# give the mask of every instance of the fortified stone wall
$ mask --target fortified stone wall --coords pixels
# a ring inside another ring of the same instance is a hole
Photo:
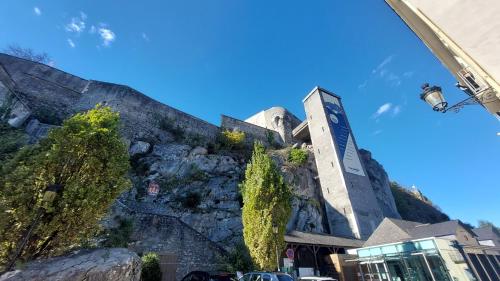
[[[43,123],[58,123],[75,113],[93,108],[96,104],[101,103],[108,105],[120,113],[125,122],[124,135],[132,139],[147,136],[156,136],[162,133],[158,125],[162,118],[167,118],[173,128],[179,127],[191,134],[200,135],[214,141],[219,132],[219,127],[154,100],[127,86],[97,81],[86,80],[46,65],[29,61],[4,54],[0,54],[0,64],[4,71],[0,71],[0,80],[3,84],[0,88],[7,88],[8,84],[28,108],[28,117],[37,119]],[[6,90],[0,89],[0,107],[4,105]]]
[[[269,136],[270,134],[275,143],[282,144],[284,143],[279,133],[275,131],[256,125],[233,118],[228,116],[222,115],[221,118],[221,128],[225,129],[241,131],[245,132],[247,137],[245,141],[251,144],[256,140],[260,141],[265,145],[269,144]]]
[[[246,119],[245,122],[260,126],[278,132],[281,138],[284,143],[290,144],[294,143],[292,133],[293,129],[297,127],[301,122],[298,118],[283,107],[274,107],[264,110]]]

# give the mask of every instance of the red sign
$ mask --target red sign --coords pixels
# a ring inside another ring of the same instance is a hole
[[[294,258],[294,250],[290,248],[286,250],[286,255],[289,259],[293,260]]]
[[[153,181],[151,181],[148,186],[147,193],[148,191],[148,195],[155,196],[159,194],[160,188],[158,184]]]

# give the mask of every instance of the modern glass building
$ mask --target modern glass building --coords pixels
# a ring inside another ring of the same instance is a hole
[[[413,241],[359,249],[358,253],[360,268],[364,280],[402,281],[411,280],[434,281],[453,281],[451,277],[434,239],[424,239],[426,240]]]

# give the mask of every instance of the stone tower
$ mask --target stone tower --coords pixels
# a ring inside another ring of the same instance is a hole
[[[331,234],[338,236],[367,239],[383,219],[383,214],[378,204],[376,197],[365,169],[360,159],[356,143],[340,100],[340,97],[323,89],[317,87],[303,99],[310,136],[314,151],[322,193],[325,203],[326,214]]]

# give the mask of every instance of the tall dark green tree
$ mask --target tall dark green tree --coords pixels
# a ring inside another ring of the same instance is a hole
[[[30,228],[32,228],[30,237],[19,258],[24,261],[39,257],[44,257],[60,254],[76,246],[81,242],[91,237],[99,230],[99,222],[118,195],[131,185],[127,176],[129,166],[127,149],[119,134],[119,114],[114,112],[108,107],[99,106],[85,113],[77,114],[65,121],[61,127],[52,130],[47,137],[37,145],[23,148],[7,163],[3,165],[0,174],[0,264],[5,264],[14,255]],[[57,185],[63,188],[49,205],[43,199],[47,186]]]
[[[266,152],[263,144],[255,143],[252,158],[246,169],[244,182],[241,185],[241,190],[243,197],[243,204],[242,216],[244,241],[254,262],[255,266],[262,270],[271,270],[276,269],[276,249],[279,253],[285,248],[284,236],[288,220],[291,213],[291,192],[275,164]],[[277,233],[273,233],[273,226],[277,227]]]

